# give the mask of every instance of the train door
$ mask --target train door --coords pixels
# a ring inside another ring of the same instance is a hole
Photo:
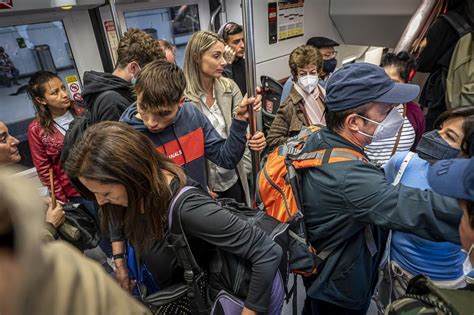
[[[209,3],[207,0],[187,1],[168,1],[143,2],[122,4],[118,3],[116,4],[119,22],[122,30],[125,31],[130,28],[138,28],[147,32],[157,39],[163,39],[167,41],[176,48],[175,52],[176,56],[176,63],[182,67],[184,62],[184,55],[185,47],[192,33],[201,30],[206,30],[208,27],[208,22],[210,18],[209,7]],[[110,26],[113,25],[112,19],[112,15],[108,7],[102,7],[100,10],[103,26],[108,38],[109,49],[112,56],[118,42],[114,39],[115,35]]]

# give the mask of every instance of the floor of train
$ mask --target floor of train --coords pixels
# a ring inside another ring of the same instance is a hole
[[[305,296],[305,289],[302,281],[300,276],[298,276],[297,285],[298,285],[297,292],[297,307],[298,311],[297,314],[301,314],[303,307]],[[104,266],[106,266],[107,262],[106,256],[98,246],[97,248],[90,250],[85,251],[85,255],[99,262]],[[285,304],[284,305],[282,313],[284,315],[293,315],[292,304],[292,300],[290,300],[289,303]],[[378,315],[376,310],[375,305],[371,305],[366,315]],[[291,276],[289,280],[289,284],[288,287],[291,288],[293,284],[293,277]]]

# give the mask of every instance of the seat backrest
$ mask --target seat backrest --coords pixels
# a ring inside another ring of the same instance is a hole
[[[281,99],[283,89],[282,85],[272,78],[264,75],[259,79],[261,79],[262,89],[262,111],[263,117],[264,133],[267,133],[275,117],[279,107]]]

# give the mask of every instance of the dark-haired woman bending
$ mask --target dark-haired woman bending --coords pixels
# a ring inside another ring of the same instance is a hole
[[[182,169],[167,158],[157,152],[154,145],[149,138],[127,125],[115,122],[103,122],[89,128],[82,139],[73,150],[66,164],[67,173],[82,193],[97,201],[101,207],[103,215],[102,225],[107,228],[109,223],[123,227],[124,238],[116,238],[112,237],[112,241],[128,240],[140,254],[143,261],[153,276],[159,288],[164,288],[183,281],[183,271],[178,265],[175,253],[166,243],[168,208],[171,199],[185,185],[187,180]],[[254,314],[267,311],[273,282],[282,253],[281,248],[263,233],[225,210],[209,196],[204,193],[189,196],[181,205],[181,222],[192,251],[201,267],[205,267],[215,247],[245,259],[251,267],[251,278],[244,308],[242,314]],[[130,289],[127,266],[123,258],[115,258],[116,276],[122,287]],[[188,181],[188,185],[199,186]]]

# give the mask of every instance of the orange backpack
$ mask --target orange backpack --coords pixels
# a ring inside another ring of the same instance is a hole
[[[318,126],[309,126],[302,129],[298,135],[288,140],[286,144],[280,146],[268,155],[265,163],[257,178],[257,198],[268,215],[283,223],[289,223],[289,268],[291,272],[305,276],[310,276],[318,272],[326,258],[332,253],[335,248],[327,248],[319,252],[307,240],[306,230],[304,222],[304,210],[302,206],[302,200],[300,183],[298,171],[307,168],[318,167],[324,164],[358,160],[368,162],[363,154],[351,149],[343,148],[334,148],[302,153],[309,136],[315,136],[322,129]]]

